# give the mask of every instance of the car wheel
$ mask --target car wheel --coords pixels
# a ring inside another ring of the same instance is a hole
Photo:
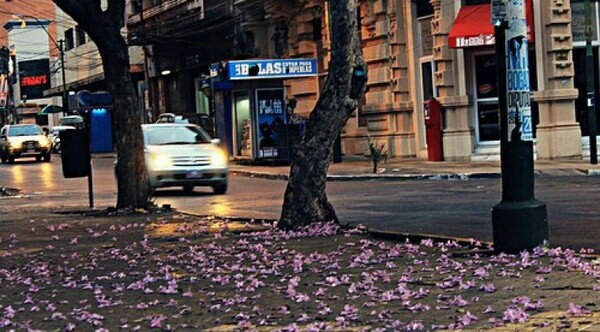
[[[8,155],[7,158],[8,163],[14,163],[15,159],[15,157],[10,155]]]
[[[43,158],[44,162],[50,162],[51,160],[51,152],[47,152],[49,153],[43,154]]]
[[[39,162],[42,160],[42,155],[39,155],[35,156],[36,161]]]
[[[193,192],[194,190],[194,186],[192,185],[184,185],[183,187],[183,191],[188,194]]]
[[[56,143],[56,144],[53,148],[54,152],[58,154],[62,153],[61,152],[61,147],[60,143]]]
[[[8,159],[7,157],[7,153],[4,151],[0,151],[0,158],[2,163],[6,163]]]
[[[215,194],[221,195],[226,193],[227,191],[227,182],[216,185],[213,185],[212,187]]]

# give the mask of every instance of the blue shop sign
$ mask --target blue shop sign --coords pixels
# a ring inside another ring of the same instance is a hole
[[[275,78],[288,78],[313,76],[317,76],[317,64],[316,59],[312,58],[300,59],[270,59],[260,60],[256,59],[250,60],[228,61],[227,70],[230,80],[260,79]]]

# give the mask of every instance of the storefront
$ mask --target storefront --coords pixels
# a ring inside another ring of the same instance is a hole
[[[499,116],[499,97],[497,83],[497,55],[495,49],[495,42],[494,29],[491,23],[491,6],[487,4],[462,6],[448,35],[448,44],[450,48],[463,49],[464,53],[467,87],[467,92],[471,97],[471,121],[473,128],[476,147],[495,146],[499,148],[500,133]],[[532,91],[536,89],[536,67],[533,43],[534,39],[533,20],[533,13],[531,1],[526,1],[526,11],[528,38],[530,45],[529,60],[530,86]],[[532,112],[534,127],[537,122],[538,116],[537,108],[532,104]]]
[[[589,129],[589,123],[587,99],[587,81],[588,75],[593,75],[596,105],[600,99],[599,62],[598,49],[599,40],[598,33],[599,28],[598,15],[600,12],[597,2],[591,3],[592,8],[592,12],[590,25],[592,33],[592,62],[593,68],[587,68],[586,59],[586,40],[585,9],[584,1],[571,1],[572,19],[571,25],[573,40],[574,85],[579,92],[578,97],[575,103],[576,120],[581,126],[581,132],[584,137],[584,145],[588,145]],[[596,128],[600,128],[600,117],[596,115]],[[596,114],[598,114],[598,106],[596,106]]]
[[[302,124],[291,120],[294,103],[289,101],[284,85],[284,80],[299,77],[317,76],[317,66],[316,59],[310,59],[278,59],[230,61],[222,64],[214,65],[211,74],[214,80],[216,116],[217,134],[225,143],[229,149],[230,155],[237,160],[262,161],[278,161],[289,162],[293,145],[301,134],[303,129]]]

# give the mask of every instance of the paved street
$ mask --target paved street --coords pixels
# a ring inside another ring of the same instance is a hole
[[[402,180],[333,181],[328,183],[328,194],[342,222],[352,224],[363,224],[370,228],[409,233],[420,233],[492,241],[490,208],[500,201],[500,181],[497,177],[465,180]],[[542,174],[536,178],[536,197],[547,203],[551,245],[576,248],[591,247],[600,253],[600,241],[596,241],[600,230],[597,201],[600,196],[600,177],[566,172],[552,175]],[[278,219],[280,212],[286,181],[232,175],[228,194],[214,196],[209,188],[197,188],[192,195],[185,195],[178,188],[157,190],[155,200],[158,205],[170,204],[179,210],[196,213],[264,219]],[[60,158],[56,158],[50,163],[36,163],[22,162],[12,165],[0,164],[0,185],[22,189],[28,197],[21,199],[0,200],[0,205],[11,204],[74,207],[88,207],[88,190],[86,178],[64,179],[61,172]],[[111,158],[94,158],[94,198],[96,207],[100,208],[115,205],[116,197]]]

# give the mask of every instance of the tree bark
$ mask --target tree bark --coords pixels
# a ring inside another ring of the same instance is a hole
[[[125,0],[109,0],[106,9],[102,10],[100,1],[92,0],[88,1],[74,0],[53,0],[61,9],[75,20],[90,37],[97,47],[102,59],[104,74],[113,102],[111,114],[112,123],[116,138],[116,145],[118,158],[117,173],[118,192],[117,197],[117,208],[126,208],[130,207],[147,209],[149,205],[147,174],[145,167],[143,142],[141,128],[141,117],[137,108],[137,98],[131,77],[128,47],[121,32],[124,22]]]
[[[338,221],[336,214],[326,195],[326,180],[333,144],[357,106],[366,91],[367,66],[363,57],[357,27],[357,0],[330,0],[331,46],[331,60],[327,79],[316,105],[309,118],[304,135],[295,150],[291,166],[288,184],[285,193],[282,214],[277,227],[285,229],[292,229],[319,221]]]

